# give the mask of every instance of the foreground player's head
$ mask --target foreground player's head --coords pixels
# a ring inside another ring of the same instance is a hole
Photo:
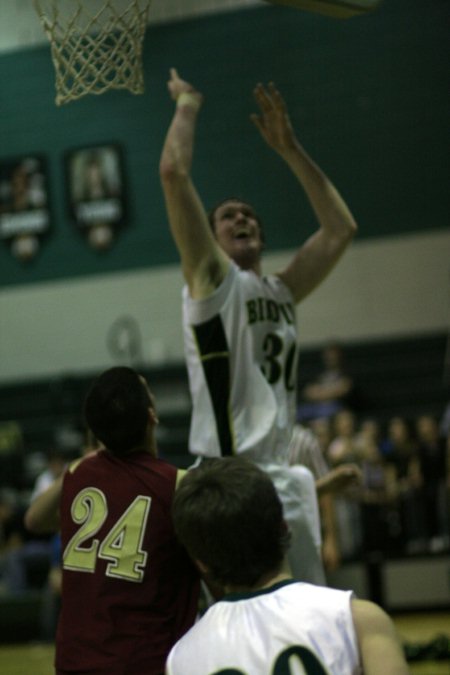
[[[144,379],[132,369],[127,367],[114,367],[101,374],[92,384],[85,399],[84,408],[84,413],[86,424],[95,436],[108,450],[117,455],[124,455],[135,449],[142,448],[148,445],[149,429],[153,427],[157,420],[151,395]]]
[[[173,506],[173,516],[176,533],[193,559],[197,561],[209,576],[224,587],[253,588],[269,575],[275,574],[280,570],[289,544],[290,536],[283,517],[283,508],[271,479],[260,469],[245,459],[233,457],[208,461],[199,467],[188,472],[182,481],[176,493]]]

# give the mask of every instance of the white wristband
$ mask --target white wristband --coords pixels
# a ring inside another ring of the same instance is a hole
[[[192,92],[183,92],[176,98],[176,106],[178,107],[183,106],[187,106],[193,108],[198,111],[201,105],[201,99],[200,95]]]

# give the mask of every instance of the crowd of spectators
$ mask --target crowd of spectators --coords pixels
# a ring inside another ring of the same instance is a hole
[[[370,417],[360,404],[359,387],[348,366],[344,348],[338,342],[330,342],[323,347],[321,354],[321,368],[301,389],[297,417],[299,427],[313,432],[325,461],[330,469],[346,463],[355,464],[361,468],[362,480],[361,486],[351,494],[337,496],[334,500],[336,532],[341,561],[364,557],[375,551],[385,554],[408,555],[418,553],[436,553],[450,548],[450,403],[439,415],[431,414],[425,409],[410,420],[397,414],[385,420]]]
[[[375,551],[388,555],[409,555],[421,553],[436,553],[450,549],[450,434],[442,432],[441,419],[425,412],[410,420],[395,415],[383,424],[374,419],[360,418],[351,410],[342,409],[333,416],[314,419],[302,424],[303,428],[312,432],[330,469],[346,463],[356,464],[361,469],[362,483],[349,494],[340,495],[334,498],[336,533],[341,561],[363,558]]]
[[[357,407],[353,408],[356,386],[345,364],[342,346],[331,342],[323,351],[323,371],[302,389],[293,461],[303,463],[311,469],[317,481],[327,472],[345,463],[359,466],[362,478],[361,484],[350,491],[333,496],[333,510],[328,495],[320,500],[324,531],[324,557],[327,568],[332,569],[349,560],[363,559],[374,551],[387,555],[409,555],[450,551],[450,404],[436,416],[425,411],[412,420],[396,415],[384,422],[363,415]],[[50,588],[49,596],[53,597],[60,580],[53,580],[55,539],[32,537],[23,526],[23,515],[31,499],[63,470],[68,458],[52,451],[26,491],[13,484],[0,484],[0,593],[20,593],[44,583]],[[7,466],[12,466],[9,457],[5,457]]]

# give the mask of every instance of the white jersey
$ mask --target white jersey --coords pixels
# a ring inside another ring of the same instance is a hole
[[[186,357],[193,406],[189,444],[190,451],[198,456],[217,457],[243,453],[269,473],[283,503],[285,518],[293,535],[288,556],[293,576],[300,580],[322,585],[326,583],[321,554],[320,520],[314,481],[309,470],[288,466],[290,442],[295,421],[297,342],[294,302],[291,292],[277,276],[260,277],[254,273],[240,270],[233,262],[224,280],[211,296],[203,300],[192,300],[185,286],[183,293],[183,319]]]
[[[260,277],[251,271],[242,271],[231,261],[226,277],[218,288],[207,299],[195,300],[190,298],[187,287],[183,288],[183,319],[185,350],[193,408],[189,442],[190,451],[195,455],[217,457],[246,452],[256,461],[288,463],[288,448],[295,420],[297,351],[297,340],[294,297],[285,284],[276,275]]]
[[[287,581],[254,593],[227,596],[207,610],[205,614],[172,649],[169,655],[166,668],[167,675],[219,675],[223,672],[239,675],[282,675],[286,673],[304,673],[308,675],[359,675],[362,671],[356,635],[351,612],[351,602],[352,592],[318,587],[298,582]]]

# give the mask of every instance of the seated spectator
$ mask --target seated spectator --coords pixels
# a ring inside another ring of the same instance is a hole
[[[321,353],[323,368],[314,380],[306,385],[301,393],[301,402],[298,408],[297,417],[299,421],[333,417],[339,411],[345,408],[355,408],[355,384],[344,363],[344,353],[342,348],[339,344],[332,342],[325,346]]]

